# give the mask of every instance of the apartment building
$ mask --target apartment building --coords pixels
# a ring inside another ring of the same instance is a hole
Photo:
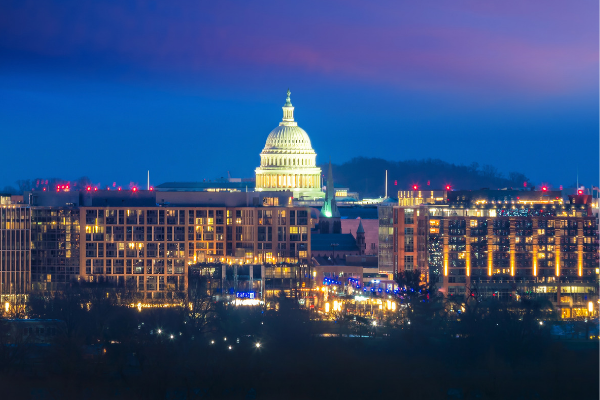
[[[253,193],[165,192],[133,190],[128,191],[93,190],[81,192],[37,193],[31,197],[35,226],[32,243],[34,250],[34,288],[42,290],[58,290],[69,281],[103,282],[112,285],[134,289],[150,299],[169,299],[183,296],[187,288],[188,266],[199,263],[248,264],[284,264],[298,266],[301,276],[309,279],[310,230],[314,224],[307,207],[292,207],[291,194],[279,192],[271,196],[269,192]]]
[[[31,219],[30,208],[22,202],[22,196],[0,195],[0,301],[9,301],[19,296],[29,293],[31,278],[31,263],[30,230]]]
[[[417,207],[394,207],[394,262],[396,271],[418,269],[428,278],[437,279],[439,289],[447,295],[464,295],[472,292],[482,296],[515,297],[525,295],[546,297],[562,310],[564,317],[579,316],[597,313],[598,285],[598,254],[597,221],[591,210],[591,196],[579,195],[563,200],[561,192],[536,191],[449,191],[446,204],[422,204]]]

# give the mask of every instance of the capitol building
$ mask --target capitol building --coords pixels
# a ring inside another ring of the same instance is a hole
[[[316,164],[316,154],[312,147],[309,135],[294,121],[294,108],[291,103],[289,90],[288,89],[286,102],[283,107],[283,118],[277,127],[270,132],[264,148],[260,154],[260,166],[256,170],[256,191],[292,191],[295,199],[310,199],[323,198],[324,194],[322,190],[321,170]]]

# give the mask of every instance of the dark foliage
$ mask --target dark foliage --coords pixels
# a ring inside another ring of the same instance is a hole
[[[332,166],[336,186],[348,187],[352,191],[357,191],[364,197],[378,197],[383,195],[385,191],[384,184],[385,171],[388,170],[388,196],[396,197],[398,190],[410,190],[415,183],[425,190],[443,190],[445,186],[451,184],[452,188],[470,190],[485,188],[521,188],[526,181],[530,187],[529,180],[523,173],[511,172],[506,177],[494,167],[490,165],[479,166],[476,162],[468,166],[453,164],[437,159],[394,161],[390,161],[377,158],[368,158],[358,157],[342,164]],[[326,165],[321,165],[322,170],[326,171]],[[430,185],[426,186],[429,180]]]
[[[547,328],[539,324],[538,317],[548,317],[547,304],[527,300],[523,302],[486,302],[474,297],[466,303],[433,296],[435,290],[424,285],[417,274],[412,272],[398,277],[404,288],[419,290],[405,297],[409,312],[410,326],[398,324],[394,327],[377,326],[375,335],[322,337],[314,333],[350,330],[350,325],[311,320],[309,312],[299,307],[295,297],[278,297],[276,309],[267,311],[259,307],[227,307],[213,303],[196,316],[186,307],[139,309],[129,306],[128,293],[107,293],[104,287],[82,286],[65,295],[32,298],[29,305],[39,317],[63,319],[69,331],[50,346],[32,347],[25,343],[3,344],[0,354],[0,384],[3,388],[3,398],[118,399],[244,399],[369,398],[374,396],[406,399],[443,398],[459,393],[466,399],[597,398],[598,341],[575,343],[553,342],[548,336]],[[199,303],[205,299],[204,280],[195,281]],[[1,334],[6,324],[0,324]]]

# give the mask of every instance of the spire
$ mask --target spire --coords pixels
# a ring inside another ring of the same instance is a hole
[[[326,185],[326,194],[324,202],[321,213],[328,218],[340,218],[340,214],[336,204],[335,195],[334,183],[333,178],[331,161],[329,162],[328,171]]]
[[[362,224],[362,220],[360,218],[359,223],[359,225],[356,232],[357,234],[362,233],[364,234],[365,232]]]
[[[282,108],[283,110],[283,119],[280,125],[295,126],[298,124],[294,121],[294,107],[293,107],[291,102],[290,95],[291,93],[289,89],[287,91],[287,95],[286,102]]]

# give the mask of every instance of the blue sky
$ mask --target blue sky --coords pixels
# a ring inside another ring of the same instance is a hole
[[[154,185],[169,180],[199,180],[226,176],[251,177],[268,134],[279,122],[287,88],[291,88],[298,124],[309,133],[320,162],[342,163],[356,156],[380,157],[392,160],[437,158],[456,163],[492,164],[503,172],[522,171],[536,183],[571,185],[579,168],[580,181],[587,186],[598,183],[598,2],[512,1],[490,4],[479,1],[379,2],[375,4],[351,1],[285,3],[273,1],[166,2],[126,1],[8,1],[0,3],[0,124],[5,169],[0,170],[0,187],[21,178],[56,177],[71,179],[86,175],[102,185],[144,182],[148,168]]]

